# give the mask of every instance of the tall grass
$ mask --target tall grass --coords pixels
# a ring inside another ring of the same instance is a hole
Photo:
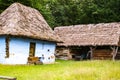
[[[55,64],[43,65],[2,65],[1,63],[0,68],[0,75],[4,76],[8,76],[17,77],[17,80],[120,80],[120,61],[98,61],[100,60],[96,61],[69,61],[57,60]]]

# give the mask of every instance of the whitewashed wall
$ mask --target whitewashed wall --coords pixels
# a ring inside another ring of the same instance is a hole
[[[26,64],[27,63],[27,59],[29,55],[29,40],[18,38],[10,38],[9,52],[10,55],[6,62],[6,63],[11,64]]]
[[[42,55],[44,55],[44,59],[41,59],[42,62],[44,63],[53,63],[55,61],[55,58],[51,58],[52,56],[54,56],[55,53],[55,47],[56,45],[54,43],[44,42],[44,45],[43,45],[43,42],[40,43],[37,43],[37,45],[36,45],[36,52],[35,52],[36,53],[35,56],[39,56],[39,57],[42,57]],[[42,43],[42,44],[41,44]],[[49,50],[49,51],[48,51]]]
[[[0,63],[5,63],[5,55],[6,57],[5,53],[6,54],[5,50],[6,52],[5,47],[6,49],[5,44],[5,37],[1,36],[3,37],[0,37]]]
[[[54,56],[55,50],[55,48],[56,44],[54,43],[43,41],[29,39],[15,38],[10,38],[9,52],[10,54],[9,58],[5,58],[5,37],[1,37],[0,40],[0,53],[1,51],[0,56],[0,63],[9,64],[25,64],[27,63],[27,59],[29,56],[29,50],[30,42],[35,42],[36,44],[35,56],[39,57],[43,57],[41,56],[44,55],[44,59],[41,59],[41,60],[44,64],[49,63],[53,63],[55,60],[55,58],[51,58],[51,56]],[[49,52],[48,50],[49,48]]]

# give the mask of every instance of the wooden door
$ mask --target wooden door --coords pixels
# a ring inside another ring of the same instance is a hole
[[[29,53],[29,57],[34,57],[35,55],[35,48],[36,44],[32,42],[30,42],[30,48]]]

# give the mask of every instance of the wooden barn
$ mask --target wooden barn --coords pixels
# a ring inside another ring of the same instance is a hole
[[[25,64],[31,61],[37,60],[43,63],[53,63],[55,60],[55,56],[54,56],[56,44],[56,42],[60,42],[60,40],[59,38],[49,26],[45,20],[44,19],[42,15],[37,10],[30,7],[25,6],[19,3],[14,3],[6,9],[2,14],[1,12],[0,19],[0,63],[5,64]]]
[[[120,43],[119,45],[120,37],[120,22],[114,22],[112,23],[103,23],[95,24],[79,25],[65,26],[57,27],[54,29],[55,33],[59,35],[63,41],[63,43],[58,43],[57,46],[56,53],[56,57],[62,59],[73,59],[77,60],[92,59],[101,59],[99,60],[108,59],[120,59]]]

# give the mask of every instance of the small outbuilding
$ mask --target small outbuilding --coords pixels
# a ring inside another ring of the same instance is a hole
[[[36,59],[40,60],[43,63],[52,63],[55,61],[55,57],[54,55],[57,41],[58,42],[60,42],[60,40],[59,38],[50,27],[45,20],[41,14],[37,10],[30,7],[25,6],[19,3],[13,3],[13,4],[9,6],[6,10],[1,13],[0,18],[0,63],[5,64],[27,64],[31,58],[29,57],[33,57],[33,60]],[[35,57],[37,58],[34,58]]]
[[[115,22],[111,23],[104,23],[94,24],[78,25],[66,26],[56,27],[54,30],[56,34],[58,34],[63,41],[63,43],[59,43],[57,44],[56,55],[57,58],[68,59],[82,60],[87,59],[116,59],[120,59],[120,27],[120,22]]]

